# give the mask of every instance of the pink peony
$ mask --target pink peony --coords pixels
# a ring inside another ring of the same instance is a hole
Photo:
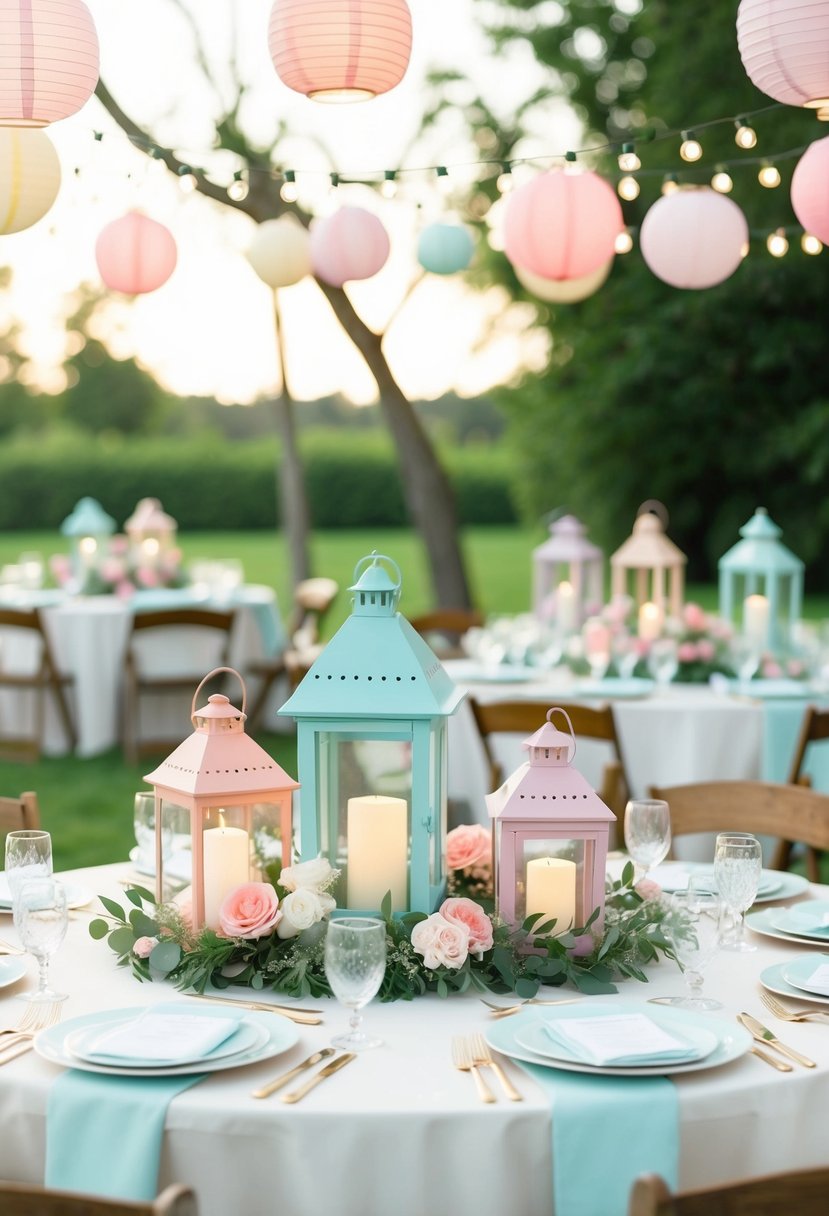
[[[706,614],[702,608],[697,603],[686,603],[682,611],[682,620],[687,629],[697,632],[705,632],[707,628],[707,619]]]
[[[468,951],[479,956],[493,947],[493,932],[491,920],[479,905],[470,899],[462,897],[454,897],[444,901],[439,910],[440,914],[448,921],[465,926],[468,931]]]
[[[682,642],[677,649],[677,657],[680,662],[688,663],[696,661],[699,656],[698,648],[695,643],[689,642]]]
[[[659,899],[662,894],[662,889],[656,881],[649,879],[641,879],[635,886],[636,893],[644,900],[652,900]]]
[[[425,966],[433,971],[442,965],[454,971],[462,967],[468,956],[469,931],[465,924],[450,921],[438,912],[417,923],[412,930],[411,943],[415,952],[423,956]]]
[[[147,959],[159,940],[154,937],[144,936],[137,939],[133,946],[133,952],[138,958]]]
[[[142,587],[147,588],[154,588],[159,586],[161,581],[158,571],[150,567],[138,567],[135,573],[136,582]]]
[[[708,639],[701,639],[697,644],[698,655],[701,661],[706,662],[710,662],[715,658],[716,648],[713,642]]]
[[[135,589],[131,583],[126,579],[116,584],[114,591],[116,596],[121,599],[129,599],[133,594]]]
[[[222,932],[229,937],[250,939],[265,936],[275,927],[281,917],[278,897],[271,883],[251,882],[235,888],[224,900],[220,908],[219,919]]]
[[[449,870],[462,870],[490,863],[492,853],[492,843],[490,831],[480,824],[461,825],[448,832],[446,842],[446,863]]]
[[[778,662],[772,659],[764,659],[761,666],[761,676],[765,678],[775,679],[780,677],[784,674],[782,668]]]

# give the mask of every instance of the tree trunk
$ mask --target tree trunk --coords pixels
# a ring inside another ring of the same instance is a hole
[[[272,401],[281,448],[281,466],[277,469],[278,492],[281,523],[286,535],[293,587],[311,575],[309,540],[311,528],[310,509],[296,437],[294,403],[287,378],[281,319],[277,293],[274,291],[274,315],[277,350],[281,381],[281,393]]]

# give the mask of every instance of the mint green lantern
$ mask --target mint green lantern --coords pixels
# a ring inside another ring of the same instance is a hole
[[[724,554],[719,561],[719,615],[731,623],[737,618],[742,632],[758,651],[780,652],[792,643],[794,627],[801,618],[804,563],[780,543],[781,529],[771,521],[765,508],[758,508],[752,518],[739,531],[742,539]]]
[[[328,644],[280,712],[294,717],[297,723],[301,859],[306,860],[322,855],[341,872],[334,895],[339,909],[376,914],[387,891],[391,891],[393,912],[433,911],[445,894],[444,856],[447,821],[447,721],[465,695],[453,685],[431,648],[397,610],[401,587],[400,569],[392,559],[374,552],[358,562],[354,574],[352,613]]]
[[[93,497],[83,497],[76,505],[72,512],[61,524],[61,533],[70,538],[72,547],[71,557],[73,574],[79,585],[83,586],[91,572],[106,554],[107,542],[116,530],[116,523]]]

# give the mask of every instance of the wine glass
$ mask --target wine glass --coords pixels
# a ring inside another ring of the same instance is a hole
[[[705,968],[714,956],[720,945],[719,923],[721,910],[719,897],[710,891],[698,888],[690,881],[688,889],[674,893],[671,900],[666,928],[673,952],[684,974],[688,994],[683,996],[660,999],[659,1003],[704,1012],[722,1008],[722,1002],[702,995]]]
[[[629,854],[637,865],[637,881],[644,879],[652,868],[665,859],[671,844],[671,823],[668,803],[662,800],[643,799],[628,801],[625,809],[624,824],[624,839]]]
[[[647,661],[647,665],[650,673],[659,687],[666,687],[673,680],[677,673],[679,665],[676,640],[669,638],[657,638],[652,642]]]
[[[68,918],[66,889],[61,882],[49,877],[37,877],[24,880],[18,889],[16,925],[23,945],[37,960],[39,972],[37,990],[22,997],[31,1002],[55,1002],[65,1000],[67,996],[50,989],[48,982],[48,966],[50,958],[62,944],[67,930]]]
[[[380,987],[386,968],[386,925],[381,919],[364,917],[341,917],[329,922],[326,936],[324,958],[325,973],[334,994],[340,1003],[350,1009],[349,1031],[331,1039],[334,1046],[350,1051],[357,1051],[379,1046],[381,1039],[368,1037],[361,1028],[362,1018],[361,1010],[375,995]]]
[[[5,846],[5,872],[10,892],[15,923],[17,923],[17,894],[23,882],[31,878],[50,876],[53,871],[52,848],[51,836],[47,831],[32,829],[13,830],[7,834]]]
[[[724,949],[740,952],[756,951],[757,946],[746,941],[744,922],[745,912],[752,904],[756,896],[761,874],[762,854],[760,841],[752,835],[721,833],[716,837],[714,864],[714,874],[718,892],[724,905],[736,915],[736,926],[733,936],[723,940],[722,944]]]

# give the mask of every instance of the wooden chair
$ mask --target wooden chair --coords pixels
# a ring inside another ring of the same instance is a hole
[[[484,617],[479,611],[462,609],[439,609],[431,612],[409,618],[410,623],[429,643],[435,651],[439,658],[451,658],[462,657],[466,654],[462,646],[463,635],[470,629],[483,627]]]
[[[283,676],[287,677],[288,686],[292,691],[298,685],[322,650],[323,644],[320,639],[321,624],[332,606],[339,591],[339,584],[333,579],[319,576],[303,580],[296,585],[294,592],[294,605],[287,629],[289,643],[281,653],[270,658],[251,662],[246,670],[261,681],[256,697],[248,714],[248,730],[252,731],[258,723],[275,680]]]
[[[74,750],[77,744],[77,734],[65,690],[72,682],[72,676],[61,673],[56,664],[40,613],[37,609],[15,609],[2,607],[0,611],[0,631],[6,631],[0,647],[0,687],[20,692],[32,691],[35,696],[35,728],[32,736],[21,736],[17,734],[0,735],[0,750],[9,757],[37,760],[42,746],[47,695],[52,695],[70,750]],[[4,660],[4,653],[11,654],[14,648],[15,630],[19,641],[33,641],[37,652],[36,667],[28,671],[16,671],[14,665]]]
[[[23,793],[18,797],[0,797],[0,836],[5,836],[9,831],[40,829],[40,814],[38,801],[36,793],[30,791]]]
[[[604,802],[621,821],[629,794],[629,786],[612,708],[609,704],[598,707],[556,702],[570,717],[577,740],[581,737],[607,742],[613,757],[604,766],[601,784],[597,791]],[[481,737],[490,768],[490,787],[493,791],[503,783],[505,774],[492,749],[491,736],[504,733],[521,734],[527,737],[534,733],[545,721],[551,702],[535,700],[496,701],[483,704],[471,695],[468,702]]]
[[[29,1184],[0,1182],[0,1211],[5,1216],[197,1216],[198,1210],[195,1194],[190,1188],[180,1185],[171,1185],[161,1192],[154,1201],[135,1202],[73,1192],[58,1191]]]
[[[672,836],[677,837],[691,833],[733,831],[776,837],[789,846],[785,851],[777,849],[771,868],[786,869],[792,844],[801,843],[815,850],[829,849],[829,796],[800,785],[733,780],[666,787],[650,787],[649,796],[667,801],[670,809]],[[821,881],[810,862],[808,868],[810,881]]]
[[[829,740],[829,709],[820,709],[813,705],[806,707],[787,780],[791,783],[802,785],[811,785],[811,778],[804,770],[807,752],[811,744]],[[819,873],[821,856],[813,849],[807,849],[807,867],[810,875]],[[790,859],[791,846],[788,842],[782,842],[778,847],[780,864],[775,868],[786,869]]]
[[[182,608],[137,613],[133,616],[132,630],[125,655],[123,717],[123,748],[126,759],[134,764],[141,755],[163,751],[169,747],[170,739],[141,739],[140,722],[140,701],[149,694],[174,695],[181,699],[184,727],[189,720],[191,699],[196,688],[207,672],[213,668],[226,666],[235,612],[198,608]],[[210,660],[168,664],[165,670],[147,664],[141,653],[153,632],[160,641],[163,634],[171,635],[177,638],[176,651],[180,656],[188,653],[188,643],[199,638],[210,643]]]
[[[829,1191],[829,1168],[817,1168],[725,1184],[708,1189],[673,1195],[663,1179],[657,1175],[644,1175],[635,1181],[630,1196],[628,1216],[825,1216]]]

